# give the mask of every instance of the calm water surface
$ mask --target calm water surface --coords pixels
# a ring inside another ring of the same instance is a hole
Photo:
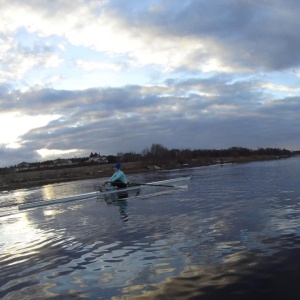
[[[162,190],[153,187],[145,189],[142,197],[108,204],[100,199],[91,199],[37,208],[19,212],[16,205],[27,202],[44,200],[93,191],[98,179],[51,185],[38,188],[0,193],[0,299],[215,299],[300,299],[300,157],[290,159],[244,164],[232,164],[149,174],[129,175],[129,181],[146,182],[189,175],[193,176],[188,189],[173,190],[168,193],[149,197],[145,196]]]

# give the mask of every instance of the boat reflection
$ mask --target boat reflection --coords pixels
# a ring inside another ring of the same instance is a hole
[[[120,217],[122,221],[123,222],[127,222],[129,219],[127,214],[126,211],[128,204],[127,197],[128,199],[128,193],[127,196],[123,195],[113,195],[113,198],[111,194],[109,197],[105,197],[105,199],[104,199],[107,204],[107,205],[111,205],[116,206],[119,208]]]

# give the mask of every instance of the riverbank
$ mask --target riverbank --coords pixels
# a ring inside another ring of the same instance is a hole
[[[73,167],[50,170],[42,170],[23,172],[11,172],[10,174],[2,175],[0,178],[0,191],[5,191],[30,188],[56,183],[99,178],[100,181],[111,176],[114,171],[113,168],[113,164],[98,164],[100,165],[95,165],[79,167]],[[158,161],[144,162],[134,162],[122,163],[122,169],[127,175],[148,172],[155,172],[163,170],[169,170],[181,168],[186,168],[197,167],[227,163],[247,163],[255,161],[261,161],[279,159],[283,157],[268,155],[259,155],[261,156],[233,157],[225,157],[220,160],[216,158],[201,158],[188,161],[182,164],[172,161],[165,161],[162,163]]]

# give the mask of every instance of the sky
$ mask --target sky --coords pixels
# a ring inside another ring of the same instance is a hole
[[[226,149],[231,147],[262,148],[284,148],[290,150],[300,150],[300,34],[299,0],[127,0],[0,0],[0,167],[10,166],[23,162],[37,162],[59,158],[85,157],[95,152],[105,155],[115,155],[128,152],[140,153],[155,143],[170,149]]]

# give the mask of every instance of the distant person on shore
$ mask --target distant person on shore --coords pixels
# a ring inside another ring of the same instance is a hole
[[[107,181],[104,183],[107,184],[109,183],[112,186],[119,188],[126,188],[128,183],[125,175],[121,169],[121,165],[119,162],[114,165],[115,172],[111,178]]]

